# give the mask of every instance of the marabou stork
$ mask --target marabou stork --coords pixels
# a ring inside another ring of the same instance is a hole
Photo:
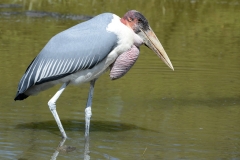
[[[85,136],[89,136],[90,120],[92,114],[91,110],[94,87],[95,82],[106,70],[110,68],[110,75],[111,79],[117,79],[123,76],[128,71],[138,58],[140,45],[144,44],[151,49],[174,71],[173,67],[165,51],[160,42],[151,28],[147,20],[140,12],[134,10],[130,10],[121,18],[113,13],[103,13],[85,22],[76,25],[54,36],[50,40],[41,51],[34,59],[29,66],[19,82],[16,96],[14,100],[23,100],[29,96],[34,95],[51,87],[59,83],[63,84],[54,96],[48,102],[49,107],[56,121],[62,135],[65,139],[67,137],[56,110],[56,102],[68,84],[81,84],[86,82],[90,82],[90,88],[85,113],[85,119],[86,123]]]

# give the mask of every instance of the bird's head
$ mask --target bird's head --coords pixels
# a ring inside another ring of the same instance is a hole
[[[125,24],[125,25],[129,27],[137,34],[142,38],[144,44],[156,53],[163,61],[163,62],[173,70],[175,70],[174,69],[168,56],[160,42],[155,34],[151,28],[147,20],[140,12],[134,10],[130,10],[132,11],[128,11],[121,19],[121,22]]]

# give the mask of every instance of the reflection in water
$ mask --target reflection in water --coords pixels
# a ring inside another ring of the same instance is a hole
[[[90,146],[89,141],[89,135],[86,136],[85,134],[85,140],[84,153],[84,160],[90,160],[90,154],[89,156],[90,153],[89,144]]]
[[[91,133],[98,132],[112,132],[113,136],[115,133],[113,132],[122,132],[132,130],[137,130],[148,131],[157,133],[157,131],[155,130],[151,130],[134,125],[125,123],[108,121],[100,121],[92,120],[91,123]],[[50,120],[52,121],[39,122],[35,122],[18,124],[16,127],[19,130],[46,130],[49,132],[54,133],[53,136],[56,136],[56,133],[59,133],[59,131],[54,120]],[[80,121],[73,120],[69,119],[70,120],[64,120],[63,118],[62,123],[65,127],[65,130],[69,132],[73,130],[77,132],[77,133],[82,132],[84,132],[84,126],[85,122],[84,120]],[[71,152],[76,150],[76,148],[80,148],[80,146],[78,147],[73,147],[68,145],[64,145],[66,140],[68,139],[64,138],[59,142],[57,149],[56,149],[51,157],[51,160],[56,160],[59,155],[59,153],[66,153]],[[90,137],[86,135],[84,142],[84,153],[83,151],[84,160],[89,160],[90,158],[90,148],[89,150],[90,144]],[[78,134],[76,134],[80,136],[82,135]]]
[[[60,152],[63,153],[68,153],[73,151],[76,150],[76,147],[64,145],[64,144],[67,139],[68,138],[63,138],[60,142],[57,148],[51,157],[51,160],[56,160]],[[89,144],[89,136],[86,136],[85,138],[84,153],[84,160],[90,160],[90,156],[89,153],[90,155]]]
[[[66,138],[63,138],[60,142],[56,150],[53,154],[51,158],[51,160],[56,160],[58,155],[60,151],[63,151],[59,148],[63,147],[64,144],[66,140]]]
[[[65,145],[64,144],[66,140],[66,138],[63,138],[60,142],[57,148],[53,154],[51,158],[51,160],[56,160],[58,156],[59,152],[62,152],[66,153],[71,152],[77,149],[76,148],[76,147],[69,146]]]

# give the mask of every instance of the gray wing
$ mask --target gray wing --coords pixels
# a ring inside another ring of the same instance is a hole
[[[26,91],[31,86],[40,84],[46,82],[56,80],[71,74],[80,70],[92,68],[103,60],[111,51],[115,47],[117,43],[117,36],[113,33],[106,30],[107,26],[111,21],[114,15],[110,13],[106,13],[97,16],[88,21],[81,23],[58,34],[53,37],[46,45],[39,54],[32,62],[27,69],[25,73],[19,83],[17,95],[22,93]]]

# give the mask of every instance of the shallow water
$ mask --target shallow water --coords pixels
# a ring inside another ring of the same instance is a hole
[[[90,159],[109,159],[113,160],[128,159],[240,159],[240,91],[240,71],[240,44],[240,0],[219,1],[175,1],[86,1],[60,1],[2,0],[0,4],[0,84],[0,159],[17,159],[21,160],[34,159],[51,159],[55,152],[61,140],[60,133],[47,104],[48,100],[53,96],[60,86],[55,87],[23,101],[13,101],[18,82],[29,64],[53,35],[78,23],[104,12],[112,12],[120,16],[130,9],[135,9],[143,13],[163,45],[173,64],[175,71],[171,71],[152,51],[143,46],[138,60],[132,69],[121,79],[114,81],[110,80],[108,73],[104,74],[96,83],[92,109],[93,113],[90,131]],[[64,92],[57,103],[57,109],[68,137],[64,145],[76,147],[76,149],[68,153],[60,151],[56,159],[83,159],[84,153],[84,110],[89,88],[89,83],[79,86],[69,86]]]

